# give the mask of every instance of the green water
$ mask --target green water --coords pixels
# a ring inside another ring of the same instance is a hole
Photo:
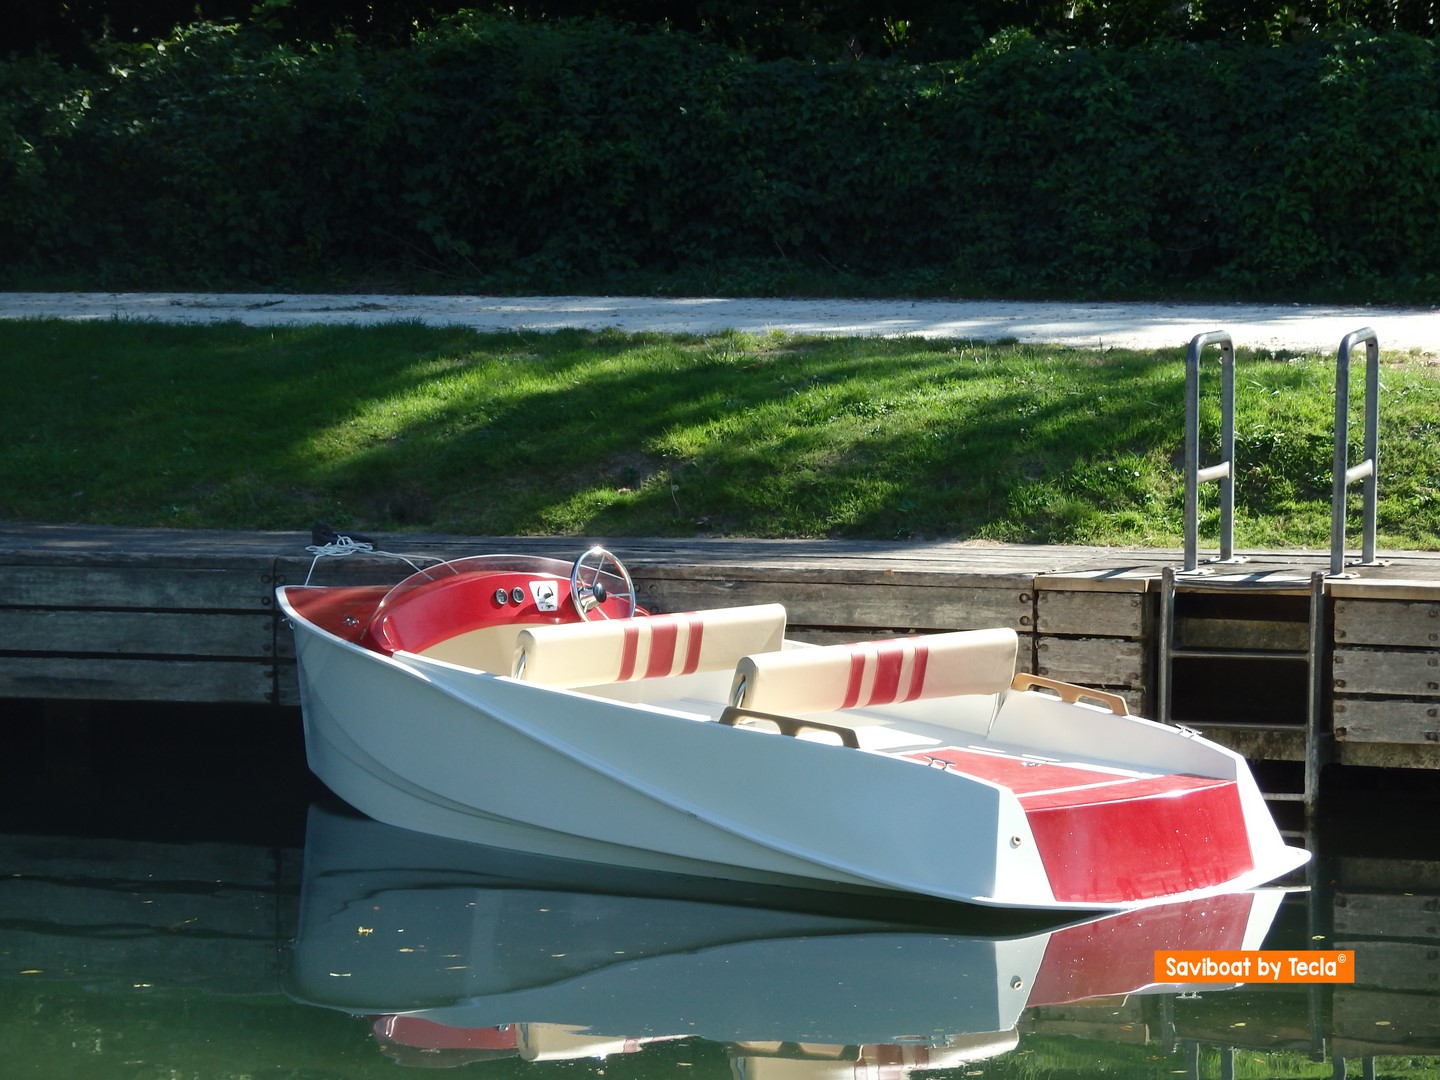
[[[1440,867],[1430,829],[1411,825],[1433,812],[1423,786],[1384,778],[1358,786],[1310,841],[1320,849],[1309,892],[1288,895],[1275,911],[1265,948],[1353,948],[1358,975],[1355,987],[1210,988],[1197,993],[1144,993],[1124,967],[1124,933],[1064,953],[1054,932],[916,910],[828,903],[776,904],[774,897],[638,882],[567,872],[566,868],[449,850],[346,814],[306,773],[293,715],[217,710],[99,710],[67,716],[34,708],[15,725],[0,779],[0,1077],[124,1080],[407,1077],[428,1066],[463,1076],[829,1080],[833,1077],[1292,1077],[1440,1075]],[[1010,1009],[1033,989],[1046,1003]],[[420,1012],[409,1028],[385,1017]]]

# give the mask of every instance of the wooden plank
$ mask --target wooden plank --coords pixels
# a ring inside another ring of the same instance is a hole
[[[274,692],[276,705],[286,708],[297,708],[301,705],[298,675],[298,669],[294,663],[278,663],[275,669]]]
[[[880,565],[945,574],[968,565],[985,572],[1073,576],[1079,588],[1111,588],[1115,582],[1154,580],[1163,566],[1178,566],[1182,555],[1177,549],[1018,545],[971,541],[754,540],[739,538],[682,538],[612,537],[606,543],[629,563],[662,565],[711,561],[775,566]],[[217,557],[278,555],[307,560],[308,532],[234,532],[98,526],[0,524],[0,562],[52,561],[58,556],[74,562],[82,558],[164,557],[169,562]],[[1391,597],[1440,601],[1440,552],[1385,551],[1383,566],[1361,568],[1360,577],[1334,580],[1327,586],[1335,597]],[[450,558],[496,551],[517,551],[571,559],[594,541],[576,537],[491,537],[412,533],[376,536],[378,544],[392,551],[435,554]],[[1296,576],[1303,587],[1311,571],[1328,569],[1329,551],[1244,551],[1244,564],[1213,568],[1216,572]]]
[[[1440,940],[1440,897],[1428,895],[1340,892],[1335,895],[1333,907],[1334,934],[1355,937],[1407,938]],[[1357,947],[1364,951],[1367,947],[1362,944]]]
[[[841,555],[828,559],[814,557],[781,561],[764,558],[763,550],[754,556],[730,561],[711,556],[687,561],[674,558],[651,560],[623,559],[633,573],[642,570],[646,578],[661,579],[698,577],[709,578],[736,577],[745,580],[780,583],[819,580],[846,585],[910,585],[943,587],[964,586],[996,588],[1014,587],[1027,592],[1033,580],[1033,573],[1024,568],[1011,567],[1008,563],[969,559],[953,564],[919,561],[906,563],[887,558],[867,559]]]
[[[318,560],[277,557],[271,569],[271,585],[275,587],[283,585],[309,585],[323,586],[373,584],[396,584],[428,565],[434,565],[434,559],[417,556],[409,561],[358,555],[343,557],[331,557]],[[464,554],[481,554],[481,552],[468,552]],[[456,557],[465,557],[457,552]]]
[[[1333,1055],[1355,1057],[1408,1051],[1429,1054],[1440,1052],[1440,996],[1367,989],[1342,985],[1335,988],[1332,1004]],[[1357,962],[1364,963],[1362,953]]]
[[[1430,744],[1395,744],[1350,741],[1337,743],[1338,763],[1342,765],[1382,769],[1440,769],[1440,745]]]
[[[240,566],[229,569],[188,570],[159,567],[16,566],[0,565],[0,601],[10,607],[95,608],[127,608],[149,610],[258,610],[272,607],[274,586],[269,562],[263,568]]]
[[[1359,856],[1341,856],[1326,860],[1330,875],[1343,892],[1397,893],[1412,892],[1428,897],[1440,895],[1440,864],[1433,860],[1420,858],[1408,859],[1382,858]]]
[[[1398,941],[1358,941],[1337,938],[1331,949],[1353,951],[1355,958],[1355,986],[1395,991],[1440,993],[1440,944],[1433,942],[1426,944]]]
[[[1352,599],[1336,600],[1334,607],[1334,635],[1336,642],[1352,645],[1380,645],[1428,648],[1440,647],[1440,603],[1431,603]]]
[[[0,561],[52,561],[57,557],[73,562],[82,559],[160,555],[168,559],[179,557],[199,559],[210,558],[232,559],[237,555],[266,558],[280,551],[302,552],[311,539],[308,532],[269,532],[82,525],[16,524],[0,524]]]
[[[1336,692],[1352,695],[1369,694],[1418,697],[1440,697],[1440,651],[1390,651],[1367,648],[1337,648],[1332,659],[1333,686]]]
[[[1194,722],[1186,725],[1197,730],[1207,738],[1253,761],[1305,761],[1306,732],[1299,726],[1273,726],[1257,724],[1233,724]]]
[[[616,551],[637,581],[654,583],[657,590],[687,587],[690,583],[712,581],[739,581],[778,589],[800,584],[825,584],[837,587],[862,586],[904,586],[945,588],[1006,589],[1029,592],[1030,574],[967,559],[964,564],[945,565],[926,560],[902,561],[886,557],[873,562],[858,555],[837,553],[830,562],[814,558],[777,558],[774,549],[759,547],[751,554],[730,546],[725,551],[693,552],[654,552],[636,559],[628,549]],[[300,584],[310,577],[313,584],[342,584],[395,581],[411,571],[402,563],[365,556],[354,556],[341,559],[323,559],[312,567],[310,559],[277,558],[274,573],[278,584]],[[552,550],[514,553],[554,555]],[[559,560],[568,574],[569,559]],[[509,545],[492,550],[512,551]]]
[[[657,574],[686,573],[692,568],[744,568],[747,572],[784,576],[823,574],[841,580],[879,582],[902,579],[910,583],[944,585],[958,578],[1023,578],[1027,584],[1036,571],[1047,571],[1094,558],[1096,549],[948,542],[906,543],[847,540],[761,540],[741,538],[651,538],[615,537],[605,543],[632,571],[642,568]],[[590,547],[591,540],[569,537],[451,537],[418,535],[390,538],[384,545],[392,552],[453,558],[496,552],[547,556],[568,564]],[[289,547],[275,547],[287,575],[297,570],[302,578],[311,557],[299,555],[304,544],[294,540]]]
[[[1176,618],[1175,637],[1177,649],[1239,650],[1283,653],[1308,652],[1309,638],[1308,623],[1282,619],[1233,618],[1206,616],[1180,616]]]
[[[633,569],[641,565],[661,572],[669,568],[695,566],[737,566],[782,573],[837,572],[873,580],[890,575],[900,576],[914,583],[943,584],[962,576],[1023,578],[1027,583],[1035,573],[1058,571],[1106,562],[1114,554],[1108,549],[995,544],[969,541],[914,542],[910,543],[847,540],[760,540],[736,538],[663,539],[615,537],[606,544]],[[526,549],[568,560],[579,554],[583,547],[572,547],[568,540],[529,538],[542,546]],[[488,550],[508,550],[512,539],[490,539]]]
[[[679,611],[772,602],[785,604],[790,624],[812,627],[854,627],[868,630],[907,629],[951,630],[1007,626],[1028,632],[1033,615],[1028,588],[955,586],[943,587],[860,583],[842,586],[819,580],[768,580],[737,574],[720,577],[656,578],[643,571],[631,570],[644,605],[658,611]]]
[[[0,656],[0,698],[24,698],[89,700],[160,701],[212,703],[270,704],[274,688],[273,664],[232,661],[198,661],[115,658],[88,659]]]
[[[1387,572],[1384,568],[1362,570],[1363,577],[1351,579],[1338,579],[1327,583],[1327,589],[1335,598],[1358,598],[1425,603],[1440,600],[1440,560],[1433,553],[1429,557],[1406,569],[1417,576],[1404,577],[1392,572],[1390,577],[1381,576]]]
[[[1145,685],[1146,651],[1141,642],[1110,638],[1076,638],[1039,636],[1036,646],[1036,670],[1038,674],[1088,686],[1107,686],[1137,688]]]
[[[1036,605],[1036,630],[1043,635],[1070,635],[1109,636],[1138,639],[1144,636],[1147,621],[1144,595],[1132,592],[1072,591],[1059,591],[1037,587],[1035,591]]]
[[[1163,569],[1167,563],[1173,565],[1176,560],[1164,558],[1164,551],[1155,551],[1155,558],[1135,557],[1135,553],[1115,550],[1102,550],[1095,553],[1088,567],[1077,567],[1051,573],[1037,568],[1034,580],[1036,587],[1042,591],[1101,592],[1144,594],[1158,590]]]
[[[0,609],[0,650],[6,652],[84,654],[116,653],[130,655],[229,657],[268,660],[274,649],[275,618],[267,611],[252,615],[129,611],[102,611],[31,609]]]
[[[1440,705],[1433,700],[1337,697],[1333,704],[1334,735],[1338,741],[1407,744],[1440,744]]]

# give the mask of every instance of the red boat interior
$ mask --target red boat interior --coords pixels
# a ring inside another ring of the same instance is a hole
[[[538,625],[580,621],[570,599],[570,583],[566,579],[512,571],[493,571],[442,578],[389,598],[371,621],[365,644],[387,654],[402,650],[419,654],[443,640],[490,626],[511,624]],[[607,600],[617,618],[623,614],[614,600]]]
[[[530,626],[579,622],[580,618],[570,599],[570,582],[564,577],[516,571],[479,571],[441,577],[407,589],[385,585],[346,586],[288,590],[287,597],[296,610],[309,621],[332,634],[386,654],[401,650],[419,653],[444,639],[484,627],[505,625]],[[607,597],[592,618],[622,618],[628,614],[628,604],[615,597]]]

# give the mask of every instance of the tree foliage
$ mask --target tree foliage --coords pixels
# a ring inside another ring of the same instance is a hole
[[[607,23],[532,24],[508,18],[464,15],[384,49],[348,41],[300,47],[235,27],[196,25],[152,46],[110,47],[102,71],[71,70],[41,58],[0,64],[0,237],[9,283],[59,279],[119,287],[288,286],[442,274],[452,287],[556,291],[592,287],[682,291],[782,292],[828,280],[836,291],[1089,296],[1195,293],[1250,298],[1433,300],[1440,286],[1432,239],[1440,227],[1440,75],[1435,43],[1405,34],[1319,34],[1283,48],[1242,42],[1175,42],[1096,50],[1063,46],[1022,31],[1001,35],[963,62],[903,65],[884,60],[764,61],[679,34],[626,31]]]
[[[1163,40],[1288,41],[1339,26],[1357,26],[1380,32],[1395,30],[1430,38],[1440,24],[1440,0],[1199,0],[1178,4],[1171,0],[821,0],[489,0],[267,0],[250,0],[248,9],[230,0],[26,0],[4,22],[0,56],[49,52],[67,62],[86,61],[97,42],[146,43],[165,39],[178,27],[197,23],[237,21],[292,43],[319,43],[346,37],[381,45],[399,44],[462,10],[505,15],[527,23],[599,18],[624,26],[689,34],[766,59],[785,57],[825,61],[864,56],[920,62],[963,59],[1004,29],[1023,29],[1052,42],[1091,46],[1127,46]]]

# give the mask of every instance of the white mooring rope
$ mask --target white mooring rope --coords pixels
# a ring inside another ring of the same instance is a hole
[[[313,556],[304,584],[309,585],[315,570],[321,559],[329,557],[345,557],[358,554],[370,555],[376,557],[398,559],[409,565],[412,571],[419,572],[422,568],[415,563],[411,556],[378,549],[372,543],[357,541],[347,535],[336,534],[333,539],[324,544],[313,544],[305,547]],[[443,559],[432,557],[434,562],[443,562]]]

